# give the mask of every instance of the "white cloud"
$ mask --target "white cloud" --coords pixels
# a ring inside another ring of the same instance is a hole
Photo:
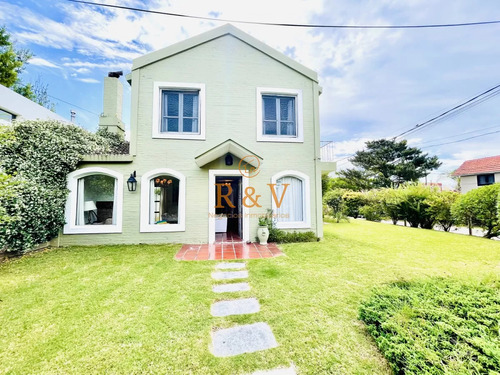
[[[60,68],[59,66],[49,61],[39,57],[34,57],[28,60],[29,64],[46,67],[53,68]]]
[[[86,83],[100,83],[102,82],[98,80],[93,78],[76,78],[76,80]]]

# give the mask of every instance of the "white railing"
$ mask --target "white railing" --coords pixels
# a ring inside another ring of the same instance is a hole
[[[320,158],[322,162],[331,162],[335,161],[334,149],[334,145],[333,141],[320,141]]]

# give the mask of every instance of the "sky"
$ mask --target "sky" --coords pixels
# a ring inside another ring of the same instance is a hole
[[[500,83],[500,24],[453,28],[379,30],[371,29],[291,28],[233,23],[237,27],[317,72],[323,92],[320,98],[321,141],[333,141],[339,169],[352,167],[347,157],[363,147],[368,140],[393,137]],[[71,109],[76,111],[76,123],[91,131],[97,130],[98,117],[102,110],[103,79],[109,71],[123,70],[125,74],[131,71],[132,59],[222,25],[227,22],[183,18],[150,14],[78,4],[65,0],[42,1],[22,0],[0,1],[0,24],[5,26],[18,47],[30,49],[34,54],[21,77],[24,82],[40,81],[48,85],[48,92],[58,114],[69,119]],[[456,23],[500,20],[500,6],[497,0],[457,0],[444,2],[439,0],[256,0],[249,1],[229,0],[196,1],[192,0],[101,0],[97,2],[222,19],[282,23],[354,25],[406,25]],[[409,144],[439,158],[443,165],[428,176],[427,181],[454,186],[448,175],[465,160],[500,155],[500,94],[454,116],[407,136]],[[124,123],[130,124],[130,88],[122,77],[124,85]]]

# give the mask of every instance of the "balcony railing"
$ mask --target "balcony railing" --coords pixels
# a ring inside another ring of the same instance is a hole
[[[334,145],[333,141],[320,141],[320,158],[322,162],[331,162],[335,161],[334,149]]]

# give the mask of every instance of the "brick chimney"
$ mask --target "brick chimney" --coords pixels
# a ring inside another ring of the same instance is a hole
[[[99,122],[99,129],[107,129],[109,132],[118,134],[124,136],[125,131],[122,119],[123,86],[119,79],[119,77],[123,74],[120,70],[119,72],[112,72],[108,73],[108,77],[104,77],[103,112],[100,117]]]

